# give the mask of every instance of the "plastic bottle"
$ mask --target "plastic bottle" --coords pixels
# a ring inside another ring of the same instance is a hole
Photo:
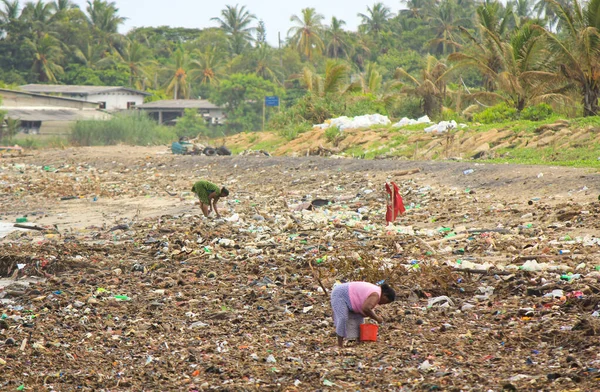
[[[466,169],[468,170],[464,170],[463,173],[464,175],[468,175],[473,173],[475,171],[472,169]]]

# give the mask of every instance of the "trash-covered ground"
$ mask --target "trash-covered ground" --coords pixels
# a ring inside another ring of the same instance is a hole
[[[113,147],[53,150],[0,161],[0,211],[4,238],[0,238],[0,391],[113,391],[276,390],[495,391],[510,390],[595,391],[600,383],[600,261],[598,176],[583,169],[478,164],[471,162],[424,162],[252,156],[213,157],[172,155],[168,148]],[[386,280],[398,291],[398,301],[378,309],[385,320],[377,341],[336,349],[328,299],[310,270],[310,261],[328,290],[338,280]],[[223,220],[204,219],[190,190],[194,181],[204,178],[228,187],[233,193],[220,204]],[[384,181],[392,180],[400,186],[407,212],[391,227],[385,227]],[[7,221],[38,229],[6,233]]]

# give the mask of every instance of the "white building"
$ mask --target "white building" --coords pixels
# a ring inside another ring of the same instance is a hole
[[[24,133],[49,136],[65,135],[69,133],[76,122],[83,120],[106,120],[112,116],[104,111],[98,109],[98,104],[71,98],[52,96],[0,88],[0,95],[2,99],[0,110],[6,113],[4,117],[20,121],[20,131]]]
[[[28,84],[20,87],[23,91],[28,92],[76,99],[99,104],[97,108],[112,111],[131,109],[142,104],[145,97],[152,94],[126,87],[108,86],[86,86],[62,85]]]
[[[209,123],[217,125],[224,123],[226,117],[224,108],[216,105],[206,100],[161,100],[137,106],[137,109],[146,112],[160,124],[174,124],[178,119],[184,115],[186,109],[193,109]]]

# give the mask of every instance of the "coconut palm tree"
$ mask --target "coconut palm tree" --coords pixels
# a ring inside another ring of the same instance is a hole
[[[534,27],[533,23],[529,22],[514,31],[509,42],[493,39],[494,50],[498,55],[499,65],[498,69],[487,69],[486,73],[492,77],[498,87],[498,91],[470,94],[472,99],[486,99],[494,102],[503,101],[520,112],[529,105],[547,101],[558,100],[564,101],[568,99],[565,93],[567,86],[556,72],[546,71],[553,60],[553,55],[546,50],[543,39],[545,34],[540,29]],[[451,56],[451,60],[460,62],[457,67],[470,66],[480,69],[486,69],[487,64],[480,62],[483,58],[461,53]]]
[[[2,0],[1,3],[3,5],[3,9],[0,12],[0,26],[4,33],[7,40],[14,34],[18,32],[20,33],[23,27],[25,27],[20,19],[21,13],[21,6],[19,0],[10,1],[8,0]]]
[[[591,0],[585,3],[580,0],[573,0],[568,6],[556,0],[548,0],[559,21],[560,35],[555,34],[547,30],[539,28],[547,37],[552,51],[556,54],[559,66],[559,72],[578,89],[583,105],[583,112],[584,116],[600,115],[598,102],[600,95],[600,0]]]
[[[317,74],[307,68],[304,69],[303,74],[301,78],[303,83],[309,92],[322,97],[331,94],[345,94],[351,90],[351,86],[349,82],[349,77],[350,67],[346,64],[333,60],[329,60],[326,62],[325,73],[323,76]]]
[[[190,79],[190,59],[188,54],[182,47],[178,47],[173,53],[171,57],[171,61],[163,70],[167,77],[167,82],[165,88],[167,94],[172,94],[173,99],[185,99],[189,98],[191,80]]]
[[[219,23],[221,29],[223,29],[229,37],[231,50],[233,55],[238,55],[242,53],[252,39],[252,33],[257,29],[250,25],[257,19],[255,15],[250,13],[245,6],[231,6],[227,5],[221,12],[221,18],[215,17],[210,19]]]
[[[253,62],[254,73],[264,79],[280,84],[283,78],[279,62],[275,56],[275,50],[265,43],[264,43],[257,48],[257,49],[253,51],[251,58],[252,64]]]
[[[304,8],[301,12],[301,16],[293,15],[290,19],[290,21],[296,24],[288,30],[288,36],[291,36],[290,41],[293,46],[295,46],[300,53],[312,61],[316,53],[322,53],[324,49],[324,44],[321,36],[323,29],[322,23],[324,16],[316,12],[315,8]]]
[[[127,18],[118,16],[118,9],[115,2],[111,2],[100,0],[88,0],[86,10],[87,12],[88,22],[90,26],[99,31],[108,34],[117,33],[120,25],[124,23]]]
[[[25,41],[26,44],[34,54],[32,69],[32,73],[36,75],[38,81],[56,83],[57,81],[57,75],[63,74],[63,68],[59,65],[63,57],[60,42],[55,38],[46,33],[44,36],[32,39],[26,38]]]
[[[363,70],[366,64],[371,56],[371,48],[375,46],[372,37],[365,34],[359,32],[353,35],[352,48],[353,50],[351,56],[352,60],[359,70]]]
[[[19,19],[21,12],[20,0],[9,1],[11,0],[2,0],[3,9],[0,13],[0,20],[3,25],[15,20]]]
[[[342,27],[347,23],[344,21],[332,16],[331,24],[327,28],[325,32],[325,36],[327,44],[326,47],[326,53],[328,56],[333,58],[348,57],[350,46],[347,41],[347,34]]]
[[[498,49],[500,46],[500,42],[504,40],[507,34],[507,27],[510,17],[510,13],[501,16],[502,10],[499,3],[485,3],[477,8],[476,15],[477,26],[476,27],[476,34],[463,27],[459,28],[471,45],[464,48],[463,52],[450,54],[448,58],[451,61],[461,63],[464,65],[476,66],[481,73],[483,78],[483,84],[486,91],[491,92],[495,91],[497,87],[497,80],[496,76],[501,70],[502,63],[501,54]]]
[[[383,79],[381,73],[377,69],[377,63],[369,62],[366,66],[365,71],[357,75],[357,85],[363,94],[375,94],[379,92],[382,87],[382,83]]]
[[[138,88],[139,89],[144,89],[148,78],[147,69],[154,61],[150,59],[151,54],[150,50],[143,44],[138,41],[134,40],[125,39],[124,43],[120,45],[118,49],[113,51],[112,56],[110,56],[100,62],[102,65],[109,64],[120,64],[126,66],[129,72],[129,86]]]
[[[26,4],[21,13],[21,17],[25,22],[29,24],[34,33],[39,37],[51,32],[51,26],[52,26],[55,9],[53,3],[46,3],[42,0],[38,0],[36,3],[30,2]]]
[[[400,14],[410,18],[417,19],[421,19],[425,17],[426,10],[430,9],[435,6],[433,0],[401,0],[401,3],[407,8],[400,11]]]
[[[433,56],[428,56],[426,68],[422,70],[422,74],[420,79],[415,78],[402,68],[398,68],[395,73],[394,78],[408,83],[402,89],[403,93],[417,98],[421,100],[421,105],[424,113],[430,117],[434,117],[441,112],[443,101],[446,95],[446,80],[448,67]]]
[[[70,10],[79,8],[80,7],[71,0],[56,0],[51,4],[53,4],[54,10],[57,12],[62,12]]]
[[[70,51],[75,60],[79,63],[91,69],[95,69],[105,64],[107,60],[103,60],[107,57],[108,53],[105,47],[94,43],[88,42],[81,48],[75,46],[71,47]]]
[[[215,46],[210,47],[206,47],[203,52],[199,52],[196,59],[191,61],[192,67],[191,73],[194,80],[198,80],[202,84],[213,86],[217,85],[223,73],[224,60]]]
[[[455,52],[460,45],[458,41],[460,33],[458,26],[468,27],[471,25],[470,18],[464,18],[460,17],[460,8],[455,0],[442,0],[438,6],[431,9],[427,14],[427,19],[431,27],[435,29],[435,38],[430,41],[430,44],[433,48],[434,53],[439,54],[445,54]]]
[[[388,21],[394,16],[390,9],[382,3],[380,2],[374,4],[372,8],[367,6],[367,14],[358,13],[358,15],[362,22],[361,27],[365,29],[368,34],[372,34],[376,36],[383,30],[387,29]]]

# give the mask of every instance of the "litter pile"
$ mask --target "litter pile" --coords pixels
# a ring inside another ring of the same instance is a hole
[[[327,120],[326,123],[314,125],[315,128],[323,129],[327,129],[331,127],[336,127],[341,131],[348,129],[358,129],[371,127],[377,125],[390,125],[391,123],[388,117],[378,114],[371,114],[369,115],[364,115],[351,118],[344,116]],[[467,124],[457,124],[455,120],[443,121],[424,128],[425,132],[431,132],[444,133],[454,129],[465,128]],[[398,122],[393,124],[392,127],[404,127],[409,125],[424,124],[433,124],[428,116],[423,116],[416,120],[405,117]]]
[[[403,127],[409,125],[424,124],[428,124],[432,123],[431,119],[426,115],[416,120],[407,118],[408,117],[403,117],[400,121],[394,124],[393,127]]]
[[[0,180],[5,188],[3,219],[7,223],[26,215],[30,224],[43,230],[14,231],[0,240],[0,390],[247,390],[251,389],[298,390],[595,390],[600,380],[600,265],[597,258],[600,240],[592,234],[600,213],[598,202],[582,199],[568,203],[548,198],[520,202],[514,189],[467,189],[430,182],[432,171],[397,170],[398,163],[324,159],[239,156],[223,159],[217,164],[199,164],[197,157],[131,151],[131,155],[105,156],[92,149],[63,151],[0,165]],[[327,288],[347,280],[387,281],[398,291],[398,301],[378,310],[385,320],[376,342],[337,350],[328,300],[308,267],[310,260]],[[44,224],[65,214],[59,198],[74,193],[72,215],[97,207],[92,200],[99,195],[124,208],[122,215],[86,227]],[[189,188],[193,181],[210,175],[213,182],[227,186],[232,192],[220,207],[224,219],[202,219]],[[385,225],[386,203],[383,185],[390,177],[398,184],[407,211],[392,225]],[[164,197],[179,205],[177,212],[162,211],[146,218],[130,218],[134,197],[152,205]],[[447,164],[461,181],[476,177],[459,175],[464,167]],[[488,176],[492,179],[507,172],[504,165]],[[484,170],[475,172],[483,180]]]
[[[333,127],[337,127],[341,131],[348,129],[357,129],[370,127],[376,125],[389,125],[391,122],[388,117],[378,114],[371,114],[367,115],[358,116],[351,118],[344,116],[328,120],[325,123],[314,125],[315,128],[326,129]]]

